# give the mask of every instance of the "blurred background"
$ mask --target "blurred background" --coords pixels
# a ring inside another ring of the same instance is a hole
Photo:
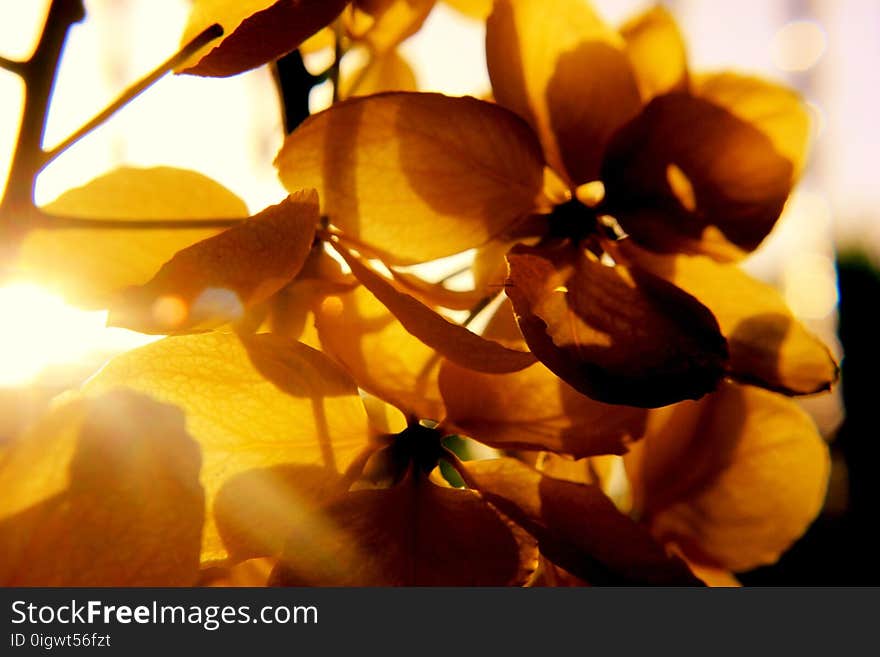
[[[776,565],[741,576],[749,584],[880,584],[880,569],[872,562],[878,546],[873,530],[880,488],[870,470],[878,455],[878,429],[871,407],[880,358],[873,322],[880,295],[880,186],[876,173],[880,141],[880,2],[876,0],[671,0],[664,3],[678,19],[685,36],[693,71],[732,69],[779,80],[798,89],[809,104],[813,122],[811,161],[774,234],[745,265],[753,274],[780,287],[793,311],[843,358],[843,381],[832,394],[802,402],[833,446],[834,468],[825,511],[806,536]],[[40,177],[36,198],[40,204],[121,164],[140,166],[169,165],[201,171],[229,187],[255,211],[285,196],[271,164],[284,136],[276,90],[269,70],[261,69],[225,80],[168,76],[96,131],[68,151]],[[57,392],[82,381],[114,354],[153,338],[104,326],[106,314],[77,310],[49,291],[17,278],[0,283],[0,442],[19,432]],[[71,29],[47,126],[46,145],[51,147],[88,120],[125,88],[177,50],[189,8],[188,0],[86,0],[87,20]],[[400,49],[415,71],[421,89],[481,96],[490,91],[483,53],[484,26],[439,3],[420,32]],[[49,0],[0,0],[0,55],[10,59],[27,59],[41,31]],[[6,179],[21,113],[22,87],[17,77],[0,69],[0,182]],[[619,22],[654,3],[637,0],[593,0],[608,21]],[[310,102],[315,110],[329,102],[329,88],[316,87]]]

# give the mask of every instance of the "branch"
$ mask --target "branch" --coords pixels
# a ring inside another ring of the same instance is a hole
[[[174,55],[165,61],[147,75],[124,91],[119,97],[80,128],[57,145],[42,155],[41,169],[45,167],[75,143],[102,124],[114,114],[154,84],[161,78],[186,60],[203,47],[223,34],[223,28],[218,24],[213,24],[195,37]]]
[[[0,205],[0,216],[16,223],[20,213],[33,206],[33,195],[36,177],[41,168],[43,155],[42,144],[49,104],[57,73],[58,65],[67,34],[71,26],[85,17],[85,11],[81,0],[52,0],[42,34],[32,57],[26,62],[8,62],[23,81],[25,86],[25,97],[22,121],[11,165],[5,194]]]
[[[323,80],[321,76],[313,76],[305,67],[300,51],[295,50],[281,58],[272,66],[275,82],[278,90],[283,116],[285,135],[290,133],[304,121],[309,115],[309,96],[311,89]]]

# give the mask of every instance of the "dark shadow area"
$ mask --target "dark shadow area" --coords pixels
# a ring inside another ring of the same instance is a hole
[[[742,575],[740,579],[746,585],[880,585],[880,571],[876,559],[880,544],[875,530],[880,491],[875,470],[880,458],[880,445],[878,428],[876,379],[880,366],[880,345],[876,323],[876,305],[880,297],[880,271],[860,254],[842,254],[838,260],[839,291],[839,336],[845,355],[842,365],[842,388],[846,417],[832,444],[835,461],[845,467],[848,477],[848,501],[842,514],[823,513],[799,542],[775,564]]]

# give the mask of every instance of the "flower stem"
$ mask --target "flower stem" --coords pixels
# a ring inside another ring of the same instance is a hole
[[[157,67],[150,73],[128,88],[110,104],[81,127],[50,150],[43,153],[41,169],[45,167],[79,140],[107,121],[111,116],[121,109],[176,67],[181,64],[203,47],[223,34],[223,28],[218,24],[213,24],[201,32],[176,53]]]

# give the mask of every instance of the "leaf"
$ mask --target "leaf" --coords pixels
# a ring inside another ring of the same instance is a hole
[[[678,545],[687,558],[699,564],[740,571],[775,562],[805,530],[822,507],[830,466],[827,448],[809,416],[793,402],[781,396],[755,388],[724,383],[717,392],[698,402],[687,402],[653,412],[645,438],[624,458],[633,489],[635,507],[656,536]]]
[[[185,430],[183,416],[178,409],[132,392],[116,391],[90,399],[73,397],[58,405],[0,456],[0,554],[0,583],[4,586],[192,586],[198,575],[200,539],[204,515],[204,494],[198,481],[200,462],[198,447]]]
[[[402,265],[423,262],[465,251],[496,236],[532,210],[541,191],[543,162],[540,148],[529,128],[518,117],[495,105],[470,98],[450,98],[438,94],[390,93],[345,101],[309,118],[288,137],[275,162],[282,181],[287,189],[317,188],[324,213],[348,238],[365,244],[388,264]]]
[[[685,94],[674,93],[654,98],[639,116],[618,132],[609,147],[602,169],[608,211],[619,220],[624,230],[643,246],[660,251],[684,251],[707,254],[720,259],[731,259],[756,248],[773,227],[791,190],[794,170],[791,162],[780,154],[771,140],[757,128],[720,106],[703,99]]]
[[[827,347],[792,315],[781,296],[774,288],[751,277],[735,265],[718,263],[708,257],[683,255],[667,256],[650,253],[631,244],[622,243],[621,250],[646,270],[674,284],[700,300],[711,310],[727,340],[730,353],[729,371],[739,379],[789,394],[809,394],[829,389],[838,376],[837,366]]]
[[[240,73],[277,59],[294,50],[308,38],[333,21],[348,3],[348,0],[236,0],[195,0],[181,42],[186,43],[215,22],[223,27],[224,35],[220,42],[212,42],[179,67],[178,72],[210,77],[226,77]]]
[[[604,24],[587,3],[577,0],[498,0],[488,21],[486,41],[487,61],[495,99],[527,120],[539,135],[548,163],[575,185],[597,179],[605,146],[615,130],[638,112],[641,103],[637,84],[620,35]]]
[[[163,334],[209,328],[240,319],[246,309],[265,300],[278,291],[299,273],[311,249],[319,216],[317,194],[312,190],[295,194],[238,225],[178,252],[144,285],[122,291],[115,300],[108,321],[110,325],[129,327],[142,332]]]
[[[497,375],[476,373],[445,360],[440,370],[439,385],[447,410],[446,423],[457,431],[498,449],[518,449],[547,450],[573,455],[577,458],[601,454],[621,454],[627,451],[629,442],[640,437],[643,430],[646,412],[642,409],[608,405],[592,400],[573,389],[539,363],[512,374]]]
[[[593,254],[565,244],[554,247],[515,247],[508,255],[510,271],[506,288],[524,338],[538,359],[575,389],[599,401],[645,407],[661,406],[688,398],[697,398],[714,389],[723,373],[727,355],[725,342],[711,313],[695,299],[655,275],[618,263],[611,267],[601,264]]]
[[[515,459],[503,458],[483,461],[468,461],[466,468],[472,483],[484,498],[537,538],[542,555],[571,573],[595,585],[610,584],[639,584],[696,586],[702,584],[680,559],[666,554],[661,546],[653,540],[648,532],[620,512],[597,486],[579,484],[547,477]]]
[[[245,337],[220,332],[168,338],[115,357],[84,388],[89,395],[120,387],[141,391],[183,409],[189,432],[202,448],[203,459],[202,480],[212,512],[217,490],[239,472],[282,465],[318,466],[342,473],[368,444],[370,433],[367,417],[353,381],[330,358],[302,344],[267,333]],[[213,518],[209,518],[203,539],[202,558],[209,561],[226,559],[228,552],[221,541]]]
[[[356,256],[340,247],[338,251],[360,282],[376,296],[400,322],[408,332],[450,360],[476,371],[495,373],[502,373],[520,370],[535,362],[531,353],[505,347],[499,343],[484,338],[472,332],[465,327],[451,322],[412,297],[395,289],[393,285],[365,264]]]
[[[329,297],[315,308],[316,325],[323,350],[343,365],[361,387],[408,413],[413,413],[420,418],[441,420],[445,412],[437,385],[437,372],[441,359],[434,350],[409,333],[378,299],[363,286],[351,292]]]
[[[289,537],[277,583],[288,585],[381,586],[497,586],[522,584],[533,569],[537,556],[532,539],[512,527],[475,492],[437,486],[421,475],[410,473],[400,484],[388,489],[354,491],[326,509],[315,523],[302,526]]]
[[[106,307],[113,293],[128,286],[145,283],[161,265],[178,251],[216,233],[218,229],[210,227],[167,230],[125,228],[124,220],[218,219],[247,217],[248,211],[244,202],[213,180],[195,172],[165,167],[146,169],[120,168],[99,177],[81,187],[67,191],[42,209],[52,215],[119,220],[121,228],[87,228],[39,229],[29,233],[21,247],[17,270],[26,278],[60,289],[69,301],[92,308]]]
[[[673,17],[663,6],[657,5],[640,14],[627,22],[621,29],[621,33],[626,43],[626,50],[637,78],[642,99],[645,103],[655,96],[674,91],[685,91],[688,81],[687,56],[683,38]]]

